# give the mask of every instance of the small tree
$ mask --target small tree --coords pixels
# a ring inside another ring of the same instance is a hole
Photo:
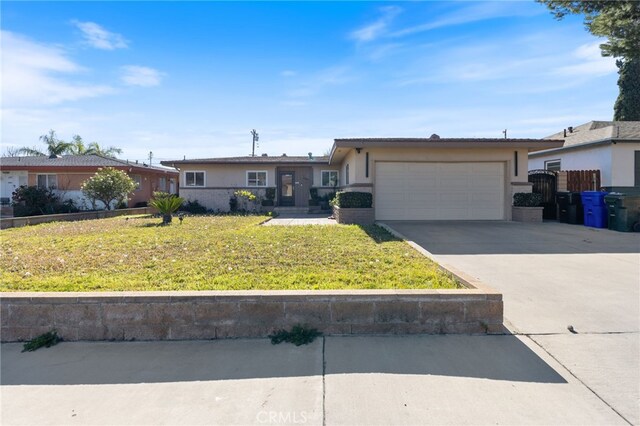
[[[105,209],[110,210],[112,201],[123,202],[127,199],[129,194],[135,190],[137,184],[124,172],[113,168],[108,167],[99,169],[97,173],[82,184],[82,190],[85,196],[90,199],[93,204],[97,200],[105,204]]]
[[[163,217],[162,225],[166,225],[172,222],[172,213],[179,209],[183,205],[184,199],[179,197],[174,194],[170,194],[163,192],[157,191],[159,192],[154,192],[154,197],[150,200],[149,204],[153,207],[157,209]]]

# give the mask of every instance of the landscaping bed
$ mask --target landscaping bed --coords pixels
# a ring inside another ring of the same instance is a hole
[[[158,226],[158,218],[122,217],[108,219],[46,224],[2,231],[0,251],[1,291],[66,291],[228,290],[401,289],[453,289],[462,287],[435,264],[404,242],[378,226],[332,226],[262,227],[258,225],[268,218],[263,216],[194,216],[168,226]]]

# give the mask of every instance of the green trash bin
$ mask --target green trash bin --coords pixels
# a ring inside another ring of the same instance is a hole
[[[608,217],[608,229],[623,232],[632,232],[636,228],[640,228],[640,196],[636,195],[627,195],[623,193],[610,193],[604,197],[607,209]]]

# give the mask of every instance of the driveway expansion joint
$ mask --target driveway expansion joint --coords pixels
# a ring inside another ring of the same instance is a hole
[[[534,343],[556,362],[560,365],[576,380],[580,383],[608,407],[614,412],[623,420],[629,425],[633,426],[633,422],[629,420],[617,410],[607,401],[602,397],[592,388],[588,385],[581,379],[566,365],[549,351],[540,343],[534,339],[530,334],[525,336]],[[618,333],[598,333],[601,334],[620,334]],[[561,334],[565,335],[568,333],[554,333],[557,334]],[[592,334],[598,334],[597,332]]]

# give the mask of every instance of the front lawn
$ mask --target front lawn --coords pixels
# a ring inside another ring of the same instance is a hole
[[[257,226],[265,217],[209,216],[205,217],[187,217],[182,225],[176,221],[167,227],[155,226],[161,221],[156,218],[124,217],[76,222],[60,222],[5,230],[0,233],[0,291],[204,290],[291,289],[409,289],[458,288],[457,283],[438,270],[437,266],[408,245],[377,226],[364,227],[352,226]]]

